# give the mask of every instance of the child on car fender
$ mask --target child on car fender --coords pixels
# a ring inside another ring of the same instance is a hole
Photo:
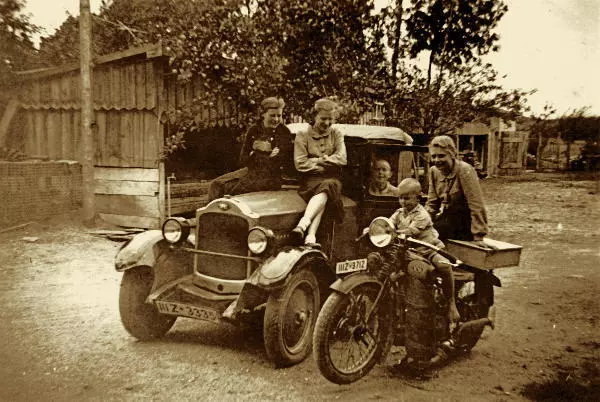
[[[438,247],[443,248],[444,244],[439,240],[437,231],[433,227],[433,222],[429,214],[422,205],[419,204],[418,197],[421,192],[421,185],[416,179],[410,178],[406,178],[399,183],[397,191],[401,208],[399,208],[390,218],[395,226],[397,233],[404,234],[418,240],[426,242]],[[429,259],[439,273],[443,280],[445,293],[449,299],[448,318],[451,322],[456,323],[460,318],[455,301],[455,293],[453,272],[451,266],[446,258],[431,250],[424,247],[419,247],[415,250],[420,254]]]

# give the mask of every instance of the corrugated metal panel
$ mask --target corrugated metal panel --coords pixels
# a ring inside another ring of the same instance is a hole
[[[153,60],[143,60],[130,64],[121,63],[97,66],[93,71],[93,84],[94,110],[153,110],[156,106],[155,71],[152,64]],[[79,109],[80,105],[79,76],[78,72],[69,72],[64,74],[28,81],[24,85],[19,97],[23,109]]]
[[[148,167],[155,167],[158,160],[162,135],[159,131],[157,111],[157,72],[161,70],[153,65],[156,60],[137,60],[129,63],[115,63],[98,66],[94,70],[93,85],[95,116],[94,137],[96,142],[95,153],[95,164],[99,166]],[[33,79],[24,82],[20,96],[25,122],[25,145],[27,154],[47,157],[51,159],[79,159],[79,152],[81,116],[79,102],[80,96],[79,89],[80,85],[78,71],[68,71],[56,75]]]
[[[205,127],[225,126],[229,127],[237,125],[240,120],[239,112],[234,101],[219,95],[211,97],[202,101],[196,100],[205,98],[205,88],[204,83],[199,77],[195,77],[185,84],[178,83],[175,75],[166,76],[165,93],[167,100],[166,107],[171,109],[189,107],[193,105],[198,108],[197,113],[197,117],[200,124]]]

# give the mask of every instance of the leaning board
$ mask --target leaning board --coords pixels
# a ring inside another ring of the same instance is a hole
[[[453,255],[460,259],[468,265],[482,269],[492,269],[505,267],[518,266],[520,261],[520,257],[522,246],[512,244],[492,239],[486,237],[484,241],[489,244],[496,247],[497,250],[486,249],[468,241],[452,240],[448,240],[446,244],[446,249]]]

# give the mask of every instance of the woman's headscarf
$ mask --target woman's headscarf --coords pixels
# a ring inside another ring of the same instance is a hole
[[[455,144],[452,138],[446,135],[440,135],[442,136],[437,136],[432,139],[429,145],[429,148],[436,147],[443,149],[448,155],[454,159],[456,159],[458,155],[457,149]]]

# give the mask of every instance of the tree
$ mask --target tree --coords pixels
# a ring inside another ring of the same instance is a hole
[[[520,90],[505,91],[498,82],[498,73],[488,64],[477,61],[448,67],[446,73],[438,75],[434,83],[429,82],[428,74],[421,68],[415,65],[403,67],[399,79],[399,85],[390,95],[388,109],[392,110],[396,123],[410,131],[424,134],[427,142],[434,136],[453,133],[466,122],[496,116],[512,120],[526,109],[525,98],[528,93]]]
[[[573,110],[562,115],[557,122],[557,137],[562,139],[567,144],[567,150],[565,155],[566,161],[566,166],[569,167],[571,162],[571,146],[574,141],[581,140],[586,141],[586,144],[590,144],[597,143],[600,137],[600,127],[598,124],[598,118],[587,116],[590,107],[582,107]]]
[[[15,81],[14,72],[28,67],[31,60],[35,53],[35,49],[31,39],[33,35],[39,31],[39,27],[31,23],[28,15],[23,14],[24,0],[3,0],[0,4],[0,53],[3,57],[0,61],[0,111],[2,111],[7,100],[8,90],[14,85]]]
[[[536,139],[536,170],[541,170],[542,154],[543,150],[546,145],[549,138],[554,135],[556,123],[550,118],[556,113],[556,109],[548,103],[546,103],[543,108],[542,112],[539,114],[532,114],[531,123],[529,126],[531,137]]]
[[[503,0],[471,0],[467,1],[453,0],[411,0],[412,7],[407,10],[407,22],[408,50],[411,57],[417,57],[422,51],[429,51],[428,74],[428,83],[432,81],[432,67],[436,64],[442,72],[447,66],[464,64],[475,60],[479,57],[493,51],[499,50],[496,43],[500,37],[492,31],[508,9]]]
[[[374,7],[372,0],[318,0],[314,1],[298,0],[285,0],[280,3],[283,25],[279,28],[283,35],[283,55],[287,59],[286,76],[290,110],[299,114],[305,114],[317,98],[328,96],[335,97],[349,109],[347,116],[353,115],[372,103],[372,99],[382,95],[380,89],[388,79],[387,67],[383,43],[384,32],[381,16],[373,13]]]
[[[397,70],[401,55],[401,44],[402,28],[403,14],[404,16],[403,0],[397,0],[394,8],[391,4],[387,9],[382,10],[382,13],[391,14],[390,22],[387,27],[388,33],[388,46],[392,49],[391,64],[391,75],[392,81],[396,81]]]

